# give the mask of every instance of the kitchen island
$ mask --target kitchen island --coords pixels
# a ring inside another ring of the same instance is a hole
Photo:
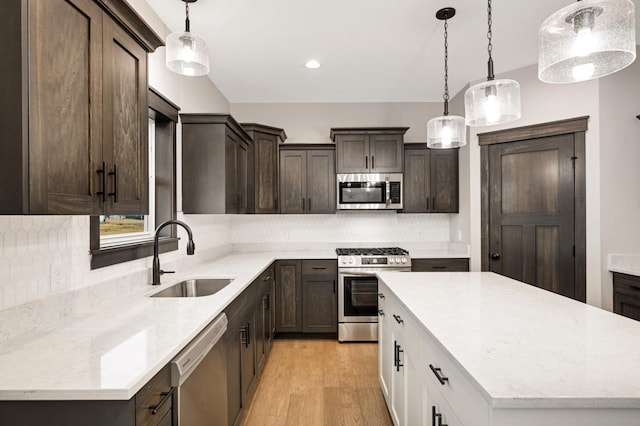
[[[380,273],[380,381],[395,424],[438,424],[437,420],[452,426],[462,424],[478,426],[527,425],[640,425],[640,323],[624,317],[491,273],[389,273]]]

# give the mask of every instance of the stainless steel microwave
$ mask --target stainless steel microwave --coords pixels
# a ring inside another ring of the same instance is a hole
[[[403,173],[362,173],[360,174],[337,174],[337,210],[344,210],[361,209],[368,210],[380,209],[395,210],[403,209]]]

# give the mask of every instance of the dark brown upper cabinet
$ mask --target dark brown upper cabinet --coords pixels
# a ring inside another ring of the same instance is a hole
[[[406,126],[396,128],[331,128],[330,138],[336,143],[337,173],[387,173],[404,171],[403,158],[403,141],[404,135],[408,129]]]
[[[0,125],[0,132],[3,136],[3,154],[0,158],[0,181],[1,214],[142,214],[148,211],[147,142],[147,54],[164,43],[146,24],[124,0],[33,0],[28,1],[5,1],[0,3],[0,35],[4,41],[0,47],[2,79],[0,83],[3,119]]]
[[[240,123],[253,140],[250,158],[249,173],[248,177],[249,185],[248,213],[273,214],[278,213],[278,197],[279,193],[278,178],[278,145],[286,140],[287,136],[283,129],[252,123]]]
[[[335,150],[333,145],[292,145],[280,148],[280,212],[284,214],[306,214],[335,213],[336,203]]]
[[[458,157],[458,149],[427,149],[426,144],[406,144],[404,151],[405,162],[404,185],[404,213],[457,213],[459,208]]]
[[[248,171],[250,167],[251,149],[252,141],[250,136],[229,114],[181,114],[182,130],[182,175],[183,213],[198,214],[230,213],[235,214],[247,213],[249,196]]]

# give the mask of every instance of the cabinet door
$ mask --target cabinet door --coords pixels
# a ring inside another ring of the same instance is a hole
[[[405,149],[404,156],[405,154],[404,191],[404,213],[425,213],[429,211],[430,201],[430,193],[429,189],[430,181],[429,169],[430,151],[425,148],[412,149]]]
[[[257,299],[255,305],[255,333],[254,331],[255,339],[255,374],[257,375],[259,371],[261,371],[266,360],[266,348],[267,340],[266,331],[267,327],[266,322],[267,322],[266,295],[264,291],[265,287],[261,277],[256,284],[260,290],[257,295]]]
[[[253,386],[256,372],[255,368],[256,364],[255,353],[255,345],[257,334],[255,312],[255,302],[246,315],[240,330],[240,356],[241,400],[241,405],[244,409],[248,405],[252,388]]]
[[[326,213],[335,213],[336,207],[335,151],[331,150],[308,150],[307,155],[307,212],[315,214]]]
[[[284,214],[300,214],[306,212],[307,194],[307,175],[306,171],[307,159],[307,150],[283,150],[280,154],[280,212]]]
[[[276,136],[259,132],[255,132],[253,147],[254,151],[254,178],[255,214],[270,214],[277,213],[278,209],[278,189],[277,156],[278,140]]]
[[[237,184],[237,194],[238,198],[237,205],[237,213],[243,214],[248,212],[248,200],[249,196],[248,189],[248,177],[249,155],[249,145],[243,141],[237,141],[237,151],[236,168],[237,176],[236,180]]]
[[[396,172],[400,173],[404,171],[403,139],[403,135],[397,134],[371,134],[369,137],[369,153],[370,157],[369,164],[369,170],[373,173],[385,173]]]
[[[458,213],[459,200],[458,167],[458,149],[449,149],[445,150],[430,150],[430,155],[431,197],[432,201],[431,206],[431,212],[442,213]]]
[[[370,169],[369,158],[369,137],[364,134],[345,134],[336,136],[337,164],[337,173],[359,173],[366,172]]]
[[[104,160],[107,165],[107,202],[104,209],[106,214],[148,214],[148,118],[147,53],[128,33],[112,20],[105,17],[103,28],[104,75],[103,94],[103,146]]]
[[[234,425],[242,407],[241,398],[242,398],[241,387],[241,357],[242,335],[243,329],[242,318],[234,318],[230,311],[226,311],[229,321],[225,335],[225,343],[227,354],[227,387],[228,413],[229,419],[228,426]]]
[[[617,273],[613,273],[613,312],[640,321],[640,277]]]
[[[390,406],[390,401],[389,397],[390,393],[391,374],[394,367],[393,362],[393,343],[390,326],[390,315],[386,305],[386,295],[389,292],[382,286],[380,286],[378,304],[379,302],[378,321],[378,341],[379,379],[384,398],[388,406]]]
[[[302,279],[302,292],[303,332],[308,333],[337,333],[337,308],[336,277],[329,275],[305,275]]]
[[[301,286],[301,262],[298,260],[290,261],[278,261],[276,268],[276,308],[277,312],[276,321],[276,332],[302,332],[302,312],[301,305],[302,301]]]
[[[96,214],[100,211],[99,198],[95,193],[100,190],[101,178],[95,171],[101,168],[102,154],[102,59],[103,15],[101,10],[93,0],[38,0],[28,2],[29,8],[29,160],[30,168],[29,191],[29,205],[23,200],[24,211],[34,214]],[[19,164],[13,164],[10,179],[17,179]],[[9,197],[17,197],[20,191],[14,191]],[[14,205],[19,203],[10,199],[5,201]],[[144,89],[146,97],[146,83]]]

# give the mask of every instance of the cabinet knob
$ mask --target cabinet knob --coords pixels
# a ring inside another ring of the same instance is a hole
[[[499,260],[501,256],[500,255],[499,253],[491,253],[490,256],[491,259],[494,260]]]

